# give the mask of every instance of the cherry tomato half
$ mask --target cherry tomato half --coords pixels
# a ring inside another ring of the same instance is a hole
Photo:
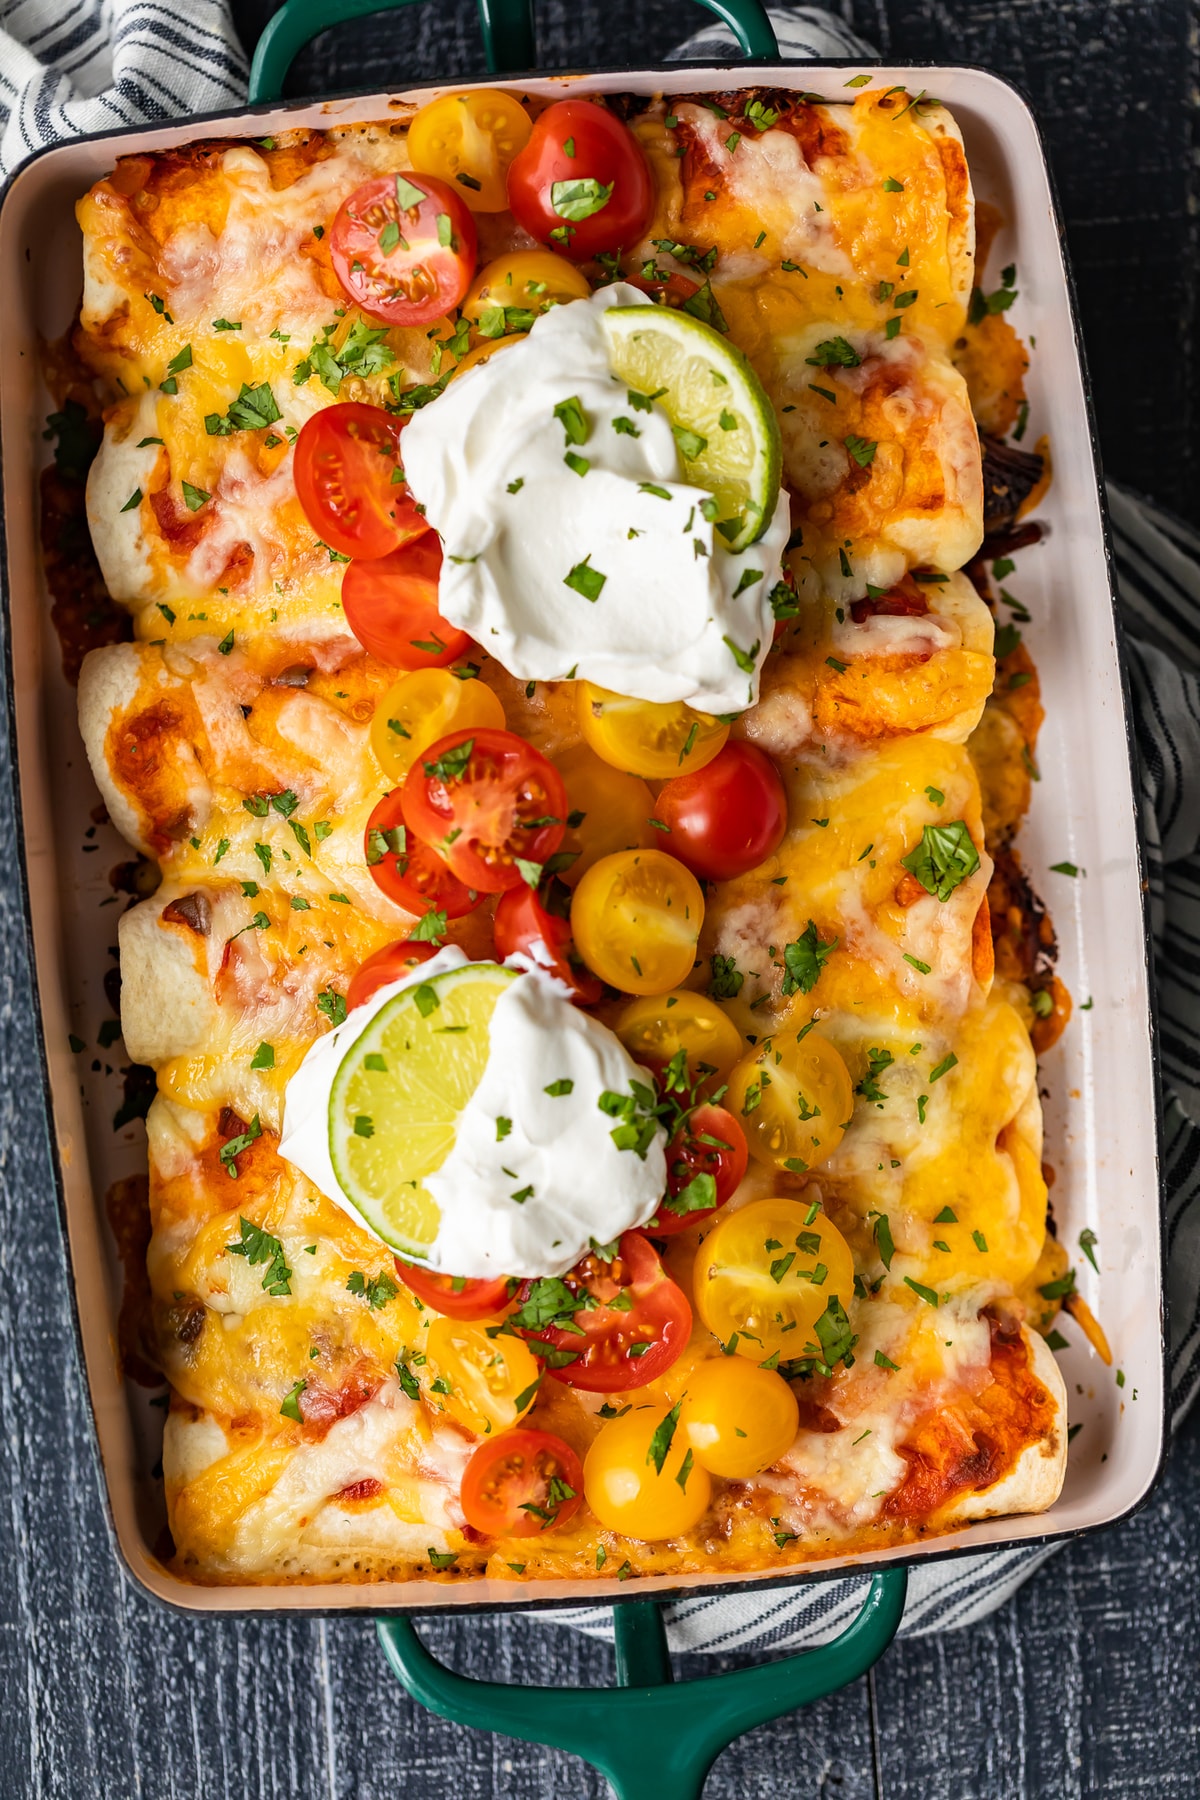
[[[683,982],[692,971],[704,913],[704,898],[697,880],[680,862],[660,850],[624,851],[601,859],[589,869],[573,893],[571,924],[577,946],[587,966],[608,983],[629,994],[660,995]]]
[[[346,622],[362,646],[385,663],[408,670],[444,666],[461,656],[471,642],[469,636],[443,619],[437,610],[438,583],[442,564],[442,549],[435,533],[427,530],[422,536],[376,561],[353,560],[345,572],[341,597]]]
[[[541,957],[534,959],[572,989],[573,998],[584,1005],[594,1005],[602,996],[603,984],[569,956],[572,943],[569,922],[547,911],[534,890],[523,884],[501,895],[495,914],[494,931],[497,955],[503,960],[517,953],[531,955],[535,944],[541,942],[550,960]]]
[[[777,1351],[784,1360],[822,1355],[822,1340],[816,1321],[827,1314],[836,1324],[854,1303],[854,1262],[847,1241],[816,1204],[801,1198],[776,1197],[753,1202],[725,1215],[702,1242],[694,1268],[694,1297],[703,1321],[723,1345],[732,1342],[736,1353],[761,1365]]]
[[[457,308],[470,286],[477,260],[477,233],[472,215],[457,192],[444,182],[414,171],[378,176],[355,189],[339,207],[330,230],[330,251],[335,272],[347,295],[368,314],[400,326],[413,327],[431,323]]]
[[[586,100],[567,100],[552,105],[536,120],[529,142],[514,159],[508,173],[508,203],[516,219],[536,240],[553,244],[576,262],[636,244],[648,229],[654,208],[654,184],[645,154],[631,131],[605,107]]]
[[[364,850],[370,874],[385,895],[407,911],[420,914],[433,910],[443,910],[450,919],[464,916],[481,903],[483,892],[470,889],[451,872],[441,857],[406,826],[403,790],[396,788],[380,800],[369,817],[364,837]]]
[[[582,680],[576,683],[577,718],[584,739],[598,757],[615,768],[653,779],[665,780],[700,769],[717,755],[729,737],[729,726],[711,716],[699,713],[683,702],[661,704],[625,697]]]
[[[494,1317],[503,1310],[509,1297],[508,1277],[488,1279],[457,1277],[420,1268],[395,1257],[396,1269],[402,1281],[416,1297],[446,1317],[467,1321],[475,1321]]]
[[[513,732],[482,729],[453,732],[437,740],[412,767],[404,786],[404,810],[411,829],[440,854],[457,877],[479,891],[499,892],[525,881],[518,861],[541,865],[558,849],[564,833],[567,808],[563,779],[546,757]]]
[[[583,1488],[582,1466],[574,1450],[561,1438],[540,1430],[522,1428],[503,1432],[481,1443],[467,1464],[462,1481],[461,1504],[468,1525],[487,1536],[533,1537],[567,1522],[579,1510]]]
[[[702,770],[668,779],[658,794],[656,815],[670,830],[664,846],[693,872],[706,879],[730,880],[759,866],[779,847],[787,828],[787,796],[782,780],[771,758],[753,744],[731,740]]]
[[[642,1386],[657,1379],[675,1362],[688,1343],[692,1326],[691,1309],[685,1294],[664,1271],[657,1253],[642,1232],[632,1231],[621,1235],[617,1256],[609,1263],[590,1252],[562,1281],[581,1304],[562,1328],[552,1323],[539,1329],[518,1323],[533,1294],[533,1307],[538,1306],[533,1284],[525,1283],[518,1295],[519,1311],[511,1317],[515,1327],[536,1349],[539,1342],[550,1347],[550,1373],[568,1386],[594,1392],[614,1392]],[[622,1296],[622,1307],[610,1304]]]
[[[501,701],[492,689],[476,678],[462,679],[444,668],[426,668],[404,673],[378,703],[371,724],[371,745],[382,770],[390,783],[402,782],[419,756],[436,740],[455,730],[487,727],[504,729],[505,715]]]
[[[438,1395],[441,1408],[465,1429],[483,1438],[513,1427],[534,1402],[539,1386],[540,1369],[526,1344],[506,1334],[492,1338],[483,1322],[444,1317],[433,1320],[425,1340],[426,1372],[429,1382],[428,1396]]]
[[[506,173],[514,157],[527,143],[533,125],[521,102],[502,90],[482,88],[442,96],[419,109],[408,128],[407,147],[414,168],[461,185],[464,202],[473,212],[490,213],[506,210]]]
[[[690,1080],[711,1070],[705,1077],[707,1083],[724,1083],[736,1062],[745,1054],[745,1044],[740,1032],[720,1005],[708,996],[684,988],[669,994],[637,998],[624,1008],[613,1028],[635,1060],[659,1072],[682,1050],[685,1055]]]
[[[346,997],[347,1009],[351,1010],[369,1001],[381,988],[399,980],[436,954],[436,946],[428,941],[405,939],[385,945],[362,963],[351,979]]]
[[[342,401],[324,409],[305,422],[295,443],[293,471],[298,498],[310,527],[338,554],[366,560],[382,557],[428,531],[404,483],[394,479],[400,466],[402,422],[375,405]]]
[[[746,1173],[748,1154],[746,1136],[735,1117],[723,1107],[705,1103],[689,1113],[667,1148],[668,1194],[645,1229],[656,1236],[671,1235],[709,1217],[731,1198]]]

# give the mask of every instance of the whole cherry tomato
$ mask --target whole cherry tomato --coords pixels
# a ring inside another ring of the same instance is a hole
[[[696,874],[706,879],[730,880],[759,866],[778,849],[787,829],[787,795],[781,778],[771,758],[753,744],[730,740],[703,769],[668,780],[658,794],[657,817],[670,829],[663,846]]]
[[[558,849],[564,833],[567,808],[563,779],[545,756],[513,732],[490,729],[456,731],[436,741],[414,765],[404,783],[404,811],[411,829],[440,855],[459,880],[480,891],[499,892],[522,883],[535,865],[542,865]]]
[[[427,325],[456,309],[469,289],[477,261],[477,233],[472,215],[457,192],[439,179],[413,171],[377,176],[355,189],[340,206],[330,230],[330,252],[334,269],[346,295],[369,315],[406,328]]]
[[[573,997],[583,1005],[594,1005],[602,996],[603,984],[580,963],[572,961],[570,954],[572,943],[569,923],[543,906],[535,890],[524,884],[503,893],[498,903],[494,921],[496,954],[503,960],[517,953],[532,955],[533,946],[540,942],[548,956],[533,959],[572,989]]]
[[[385,895],[407,911],[419,914],[440,910],[450,918],[463,917],[482,902],[482,891],[470,889],[452,873],[440,856],[406,826],[402,790],[395,789],[381,799],[369,816],[364,841],[364,850],[370,874]]]
[[[435,533],[429,531],[376,561],[353,560],[345,571],[341,599],[346,622],[363,647],[385,663],[408,670],[444,666],[461,656],[471,642],[469,636],[443,619],[437,610],[438,585],[442,563],[442,549]]]
[[[436,946],[428,941],[404,939],[383,946],[360,965],[351,979],[346,998],[348,1011],[370,1000],[381,988],[401,979],[413,969],[431,958],[436,952]]]
[[[298,498],[309,525],[330,548],[341,555],[366,560],[380,558],[428,531],[403,481],[398,479],[402,423],[379,406],[343,401],[324,409],[305,422],[295,443],[293,471]]]
[[[744,1176],[748,1163],[747,1138],[736,1118],[721,1105],[704,1104],[689,1111],[667,1148],[668,1194],[645,1229],[656,1236],[672,1235],[711,1215],[731,1198]]]
[[[562,1439],[545,1431],[521,1427],[484,1440],[474,1452],[464,1471],[460,1499],[467,1524],[488,1537],[533,1537],[567,1522],[581,1507],[583,1488],[582,1465],[574,1450]]]
[[[646,234],[654,209],[654,183],[646,157],[634,134],[607,108],[588,100],[566,100],[552,105],[536,119],[529,142],[512,161],[508,175],[508,203],[519,224],[540,242],[550,243],[575,261],[584,261],[601,253],[632,247]]]
[[[426,1304],[445,1316],[466,1321],[473,1321],[494,1317],[503,1310],[509,1297],[509,1283],[506,1277],[487,1279],[457,1277],[424,1269],[395,1257],[398,1274],[410,1291]]]
[[[622,1234],[616,1255],[610,1262],[591,1252],[548,1293],[549,1283],[525,1283],[518,1293],[518,1308],[509,1321],[546,1360],[551,1374],[567,1385],[588,1391],[613,1392],[644,1385],[659,1378],[677,1359],[688,1343],[692,1324],[691,1308],[685,1294],[665,1272],[655,1249],[639,1230]],[[540,1322],[557,1300],[563,1302],[547,1322]],[[562,1300],[562,1289],[572,1297],[571,1305]]]

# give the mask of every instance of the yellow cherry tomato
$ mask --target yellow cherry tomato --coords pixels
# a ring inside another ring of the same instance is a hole
[[[815,1205],[802,1199],[771,1198],[752,1203],[724,1216],[700,1245],[694,1268],[694,1299],[703,1322],[725,1345],[734,1337],[736,1354],[760,1363],[778,1351],[783,1361],[809,1356],[823,1358],[828,1338],[853,1301],[854,1260],[843,1236]],[[831,1306],[834,1310],[818,1332],[817,1323]]]
[[[553,758],[566,784],[570,816],[582,814],[577,825],[568,827],[561,850],[578,854],[561,877],[572,888],[599,859],[625,849],[648,848],[661,837],[649,822],[655,808],[650,788],[637,776],[619,772],[597,756],[587,745],[579,744]]]
[[[487,263],[477,275],[462,304],[461,312],[472,324],[475,337],[496,338],[506,332],[528,332],[536,318],[555,305],[590,296],[589,283],[574,265],[548,250],[516,251]]]
[[[682,989],[666,995],[638,998],[626,1006],[616,1022],[615,1031],[634,1059],[655,1069],[664,1067],[682,1048],[691,1074],[694,1079],[703,1064],[714,1072],[712,1080],[724,1082],[746,1047],[740,1032],[720,1006],[705,994]]]
[[[507,172],[511,162],[528,141],[532,131],[531,117],[515,98],[502,90],[479,89],[466,93],[444,95],[420,108],[409,126],[407,143],[412,169],[452,183],[472,212],[488,213],[507,209]]]
[[[682,703],[660,704],[624,697],[582,680],[576,685],[579,726],[588,745],[606,762],[619,769],[653,779],[666,779],[703,768],[721,751],[729,735],[729,726]]]
[[[679,1412],[665,1415],[657,1408],[637,1408],[604,1426],[590,1448],[584,1463],[584,1493],[588,1504],[601,1525],[635,1539],[655,1541],[676,1537],[690,1531],[706,1513],[712,1494],[709,1473],[699,1464],[679,1423]]]
[[[803,1035],[774,1033],[732,1070],[725,1104],[744,1127],[750,1153],[757,1161],[798,1174],[819,1166],[839,1147],[854,1107],[853,1085],[846,1065],[836,1047],[816,1030]]]
[[[708,1359],[691,1375],[683,1401],[680,1425],[699,1463],[712,1473],[728,1479],[748,1479],[779,1460],[793,1445],[798,1427],[800,1409],[790,1387],[778,1373],[754,1365],[735,1356]]]
[[[463,1321],[438,1316],[429,1327],[426,1349],[429,1398],[437,1397],[449,1415],[468,1430],[485,1437],[511,1427],[533,1403],[539,1382],[539,1365],[525,1343],[514,1336],[487,1337],[486,1325],[495,1321]]]
[[[453,369],[450,377],[452,381],[470,369],[490,359],[496,352],[522,341],[529,333],[518,333],[510,335],[482,341],[466,353]]]
[[[378,702],[371,726],[371,746],[385,775],[393,785],[402,781],[421,752],[441,737],[462,729],[504,729],[505,717],[501,701],[490,687],[475,678],[461,680],[444,668],[424,668],[403,675]]]
[[[586,872],[573,894],[570,919],[576,948],[589,968],[604,981],[625,992],[645,995],[662,994],[679,985],[693,968],[704,911],[703,893],[695,877],[676,859],[658,850],[625,851],[604,858]]]

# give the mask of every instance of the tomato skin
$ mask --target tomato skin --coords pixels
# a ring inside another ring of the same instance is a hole
[[[702,1463],[692,1464],[690,1443],[677,1425],[659,1469],[653,1451],[655,1433],[666,1421],[660,1409],[639,1407],[605,1424],[588,1450],[584,1466],[585,1492],[590,1508],[602,1526],[649,1543],[677,1537],[696,1527],[711,1502],[711,1479]]]
[[[483,343],[501,341],[495,329],[497,307],[505,310],[504,334],[527,333],[535,320],[551,306],[590,296],[591,289],[586,279],[572,264],[554,252],[543,250],[515,251],[487,263],[477,274],[461,310]],[[529,319],[506,316],[514,311],[532,315]]]
[[[386,664],[409,670],[446,666],[464,653],[471,641],[468,635],[442,618],[437,611],[438,585],[442,563],[442,549],[435,533],[429,530],[378,560],[353,559],[344,574],[341,598],[347,625],[366,650]]]
[[[535,1347],[540,1341],[556,1352],[573,1352],[574,1360],[559,1367],[550,1367],[548,1372],[565,1385],[592,1392],[617,1392],[654,1382],[677,1360],[689,1341],[692,1323],[691,1306],[679,1286],[666,1274],[656,1251],[640,1230],[622,1234],[616,1258],[610,1264],[589,1253],[563,1280],[573,1293],[592,1293],[602,1304],[574,1315],[585,1336],[552,1325],[538,1331],[516,1327]],[[632,1301],[628,1310],[618,1310],[605,1303],[623,1293]],[[525,1284],[517,1297],[521,1305],[529,1297],[530,1284]],[[641,1343],[649,1346],[641,1355],[631,1354]]]
[[[405,939],[385,945],[360,965],[351,979],[346,998],[348,1012],[366,1003],[382,988],[400,979],[436,954],[436,947],[429,941]]]
[[[393,473],[401,464],[401,435],[406,421],[398,420],[381,407],[357,402],[339,402],[320,411],[305,422],[296,441],[293,458],[293,475],[301,507],[311,528],[338,554],[369,561],[380,558],[428,531],[405,484],[392,482]]]
[[[551,106],[537,118],[529,142],[509,166],[508,203],[518,222],[538,241],[550,244],[574,261],[584,261],[602,252],[632,246],[646,233],[654,211],[654,184],[646,157],[634,134],[611,112],[591,101],[567,99]],[[588,217],[574,222],[553,209],[553,184],[587,178],[613,190],[607,202]],[[568,154],[566,143],[573,142],[574,154]]]
[[[557,755],[554,760],[565,781],[571,815],[578,817],[577,825],[569,824],[562,848],[575,858],[560,876],[569,888],[574,888],[592,865],[603,857],[628,848],[650,848],[660,836],[649,822],[655,811],[655,803],[648,785],[638,777],[618,770],[598,756],[587,744],[581,743]]]
[[[536,892],[523,884],[502,894],[497,905],[494,923],[495,944],[498,957],[504,960],[518,953],[531,956],[533,945],[540,940],[552,959],[548,965],[541,959],[534,958],[572,990],[572,997],[582,1005],[594,1005],[603,995],[603,984],[588,971],[570,960],[571,934],[568,922],[549,912],[541,903]]]
[[[514,156],[528,140],[533,125],[527,112],[513,96],[502,90],[485,88],[443,95],[419,109],[409,125],[406,145],[414,168],[432,173],[445,182],[458,181],[464,173],[469,178],[462,186],[462,198],[472,212],[493,213],[506,209],[506,171]]]
[[[787,831],[787,793],[774,762],[754,744],[731,740],[704,769],[666,781],[658,796],[657,815],[671,832],[665,843],[672,853],[702,879],[731,880],[760,866],[778,847]]]
[[[349,298],[369,315],[395,325],[412,327],[429,324],[456,309],[468,290],[477,262],[477,234],[473,217],[457,192],[435,177],[414,172],[373,178],[354,190],[340,206],[328,234],[334,272]],[[405,207],[398,195],[401,187],[421,191],[420,203]],[[440,242],[438,221],[443,215],[450,219],[449,244]],[[381,246],[381,236],[394,238],[390,250]]]
[[[364,838],[364,852],[372,878],[388,898],[406,910],[420,915],[432,910],[443,910],[449,918],[463,917],[481,903],[484,894],[478,890],[471,890],[449,870],[443,860],[407,827],[402,790],[394,789],[375,806],[368,820]],[[398,850],[380,842],[382,834],[403,831],[402,848]]]
[[[673,1200],[698,1176],[706,1174],[714,1178],[715,1202],[709,1208],[675,1211],[666,1200],[645,1229],[654,1236],[672,1235],[710,1217],[732,1197],[746,1173],[749,1155],[745,1133],[734,1116],[721,1106],[706,1103],[691,1111],[667,1147],[668,1195]],[[704,1142],[709,1137],[720,1140],[722,1147]]]
[[[565,1441],[550,1433],[530,1428],[517,1428],[483,1441],[468,1461],[462,1480],[461,1503],[468,1524],[488,1537],[533,1537],[568,1522],[582,1505],[583,1473],[579,1457]],[[554,1515],[548,1519],[524,1509],[531,1504]],[[552,1481],[568,1492],[560,1498],[551,1489]]]
[[[446,1317],[464,1321],[477,1321],[495,1316],[503,1311],[509,1299],[509,1282],[507,1276],[490,1279],[461,1278],[423,1269],[396,1256],[394,1260],[399,1277],[416,1297]]]
[[[542,864],[560,847],[568,808],[562,778],[548,759],[514,732],[487,729],[455,731],[437,740],[412,767],[403,788],[405,813],[413,831],[435,849],[458,879],[483,892],[501,892],[525,881],[516,859]],[[435,765],[453,761],[469,745],[466,762],[452,774],[428,773]],[[552,822],[523,824],[523,820]]]
[[[799,1407],[790,1386],[777,1372],[756,1366],[741,1357],[709,1357],[690,1375],[681,1413],[680,1429],[692,1447],[697,1461],[711,1473],[734,1481],[748,1479],[774,1464],[793,1446],[799,1422]]]

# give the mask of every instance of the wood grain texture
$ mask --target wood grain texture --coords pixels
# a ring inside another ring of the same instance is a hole
[[[8,774],[0,755],[0,1369],[0,1797],[10,1800],[544,1800],[603,1796],[602,1780],[570,1757],[457,1729],[412,1706],[385,1670],[369,1621],[198,1621],[156,1608],[123,1577],[107,1533],[100,1480],[78,1366],[35,1067],[30,987],[15,887]],[[719,1760],[705,1793],[715,1800],[1077,1800],[1190,1800],[1200,1789],[1200,1606],[1200,1428],[1190,1427],[1177,1447],[1164,1482],[1137,1519],[1060,1552],[1006,1610],[971,1631],[896,1645],[867,1682],[750,1735]],[[1018,81],[1033,97],[1047,137],[1068,223],[1106,459],[1111,470],[1198,520],[1195,170],[1197,7],[1172,0],[959,1],[854,0],[848,14],[888,55],[981,62]],[[474,6],[434,4],[392,20],[362,22],[328,35],[296,70],[296,91],[326,91],[475,73],[482,63]],[[679,0],[541,0],[538,45],[542,67],[655,58],[709,16]],[[571,1633],[543,1625],[463,1620],[428,1625],[430,1645],[461,1669],[502,1679],[580,1684],[611,1678],[610,1653]],[[269,0],[240,0],[238,15],[248,42],[271,11]],[[681,1674],[711,1671],[713,1661],[697,1658]]]

